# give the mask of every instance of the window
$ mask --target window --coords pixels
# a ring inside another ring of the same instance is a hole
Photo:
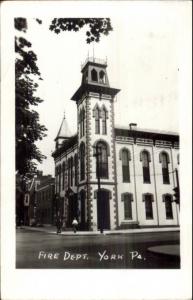
[[[146,215],[146,219],[153,219],[153,209],[152,205],[153,199],[153,195],[151,194],[143,194],[143,200],[145,203],[145,209]]]
[[[107,134],[107,111],[105,107],[103,106],[101,113],[102,121],[102,134]]]
[[[92,69],[91,73],[91,77],[92,81],[96,81],[97,83],[98,79],[98,75],[95,69]]]
[[[132,219],[132,208],[133,194],[129,193],[125,193],[123,194],[122,195],[122,201],[124,201],[124,219]]]
[[[85,178],[85,144],[82,142],[80,146],[80,180],[84,180]]]
[[[127,149],[123,149],[121,152],[122,166],[122,174],[123,182],[130,182],[130,171],[129,166],[130,154],[128,150]]]
[[[143,182],[146,183],[150,183],[150,175],[149,162],[151,161],[150,159],[150,155],[148,151],[145,150],[141,152],[140,157],[141,155],[140,160],[142,161],[143,177]]]
[[[68,188],[70,186],[71,172],[71,162],[69,158],[68,160]]]
[[[172,195],[168,194],[164,194],[166,195],[163,195],[163,200],[165,203],[165,209],[166,215],[166,219],[173,219],[173,215],[172,202]]]
[[[96,107],[95,110],[95,132],[96,134],[100,134],[100,111],[99,107]]]
[[[80,110],[79,117],[80,134],[80,137],[84,136],[85,132],[85,111],[83,106],[83,109]]]
[[[104,71],[100,71],[99,76],[99,82],[103,84],[105,84],[105,75]]]
[[[180,157],[178,153],[177,155],[177,163],[179,166],[180,162]]]
[[[166,152],[162,152],[161,154],[160,152],[160,161],[162,165],[162,170],[163,182],[164,184],[168,184],[170,183],[169,176],[169,172],[168,168],[169,158],[168,154]]]
[[[99,155],[98,158],[98,169],[97,167],[97,163],[96,166],[96,171],[97,177],[104,178],[108,178],[108,159],[107,144],[104,142],[98,142],[96,146],[98,150]]]
[[[77,185],[78,181],[78,175],[77,171],[78,163],[77,154],[75,154],[74,159],[75,173],[75,185]]]
[[[59,189],[59,194],[61,190],[61,165],[59,165],[58,170],[58,177],[59,185],[58,183]]]
[[[63,178],[62,183],[62,188],[64,191],[65,181],[65,162],[63,162],[62,169],[63,175],[62,180]]]
[[[70,176],[70,185],[73,186],[73,157],[71,157],[70,160],[70,169],[71,167]]]

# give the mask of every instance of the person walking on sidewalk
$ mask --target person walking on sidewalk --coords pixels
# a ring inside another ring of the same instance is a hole
[[[61,218],[57,218],[56,224],[57,230],[57,234],[60,233],[61,233],[62,223],[62,219]]]
[[[78,224],[78,220],[77,222],[76,218],[74,218],[72,224],[74,233],[76,233]]]

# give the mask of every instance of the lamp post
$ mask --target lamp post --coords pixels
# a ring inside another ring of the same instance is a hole
[[[101,176],[100,171],[101,171],[100,169],[99,160],[99,156],[101,156],[102,152],[101,153],[101,148],[96,145],[96,146],[92,147],[96,150],[94,155],[92,156],[96,157],[96,174],[98,186],[98,191],[97,196],[98,206],[101,200],[101,189],[100,174]],[[101,217],[100,228],[100,232],[103,233],[103,223],[102,225],[103,218]],[[98,219],[99,221],[99,218]]]

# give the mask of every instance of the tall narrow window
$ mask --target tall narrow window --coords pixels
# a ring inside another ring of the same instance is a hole
[[[103,107],[101,112],[102,122],[102,134],[107,134],[107,111],[105,107]]]
[[[71,171],[71,162],[69,158],[68,160],[68,187],[70,187]]]
[[[77,173],[78,163],[77,154],[75,154],[74,159],[75,174],[75,187],[77,185],[78,181],[78,171]]]
[[[122,200],[124,203],[124,219],[132,219],[132,208],[133,194],[129,193],[125,193],[123,194],[122,195]]]
[[[59,165],[58,170],[58,174],[59,188],[59,194],[61,190],[61,165]]]
[[[65,162],[63,162],[62,169],[63,176],[62,179],[62,188],[64,191],[65,181]]]
[[[153,195],[151,194],[143,194],[143,200],[145,203],[145,205],[146,219],[150,220],[148,219],[153,219],[153,208],[152,204],[153,200]]]
[[[81,143],[80,148],[80,180],[84,180],[85,178],[85,144],[83,143]]]
[[[85,111],[83,107],[82,114],[82,136],[86,135],[85,134]]]
[[[56,166],[55,171],[55,191],[57,195],[58,189],[58,169]]]
[[[98,107],[96,107],[95,110],[95,132],[96,134],[100,134],[100,111]]]
[[[82,111],[80,108],[79,118],[79,122],[80,134],[80,139],[82,136]]]
[[[165,203],[165,207],[166,219],[173,219],[173,215],[172,202],[172,195],[168,194],[164,194],[166,195],[163,195],[163,200]]]
[[[70,176],[71,176],[70,181],[70,185],[73,186],[73,157],[71,157],[70,162],[70,169],[71,167]]]
[[[170,183],[169,176],[169,171],[168,167],[169,159],[168,154],[164,152],[163,152],[161,153],[160,154],[160,161],[162,165],[162,170],[163,182],[164,184],[168,184]]]
[[[140,160],[142,161],[143,177],[143,182],[146,183],[150,183],[150,173],[149,162],[151,161],[150,159],[150,155],[148,151],[144,150],[145,151],[142,151],[140,155],[141,155],[141,156]]]
[[[97,83],[98,79],[98,75],[96,70],[94,69],[92,69],[91,73],[91,77],[92,81],[96,81]]]
[[[97,147],[99,156],[98,157],[98,167],[96,164],[96,169],[97,177],[99,176],[101,178],[108,178],[108,157],[107,144],[104,142],[98,142],[96,146]]]
[[[129,166],[130,154],[128,150],[127,149],[123,149],[121,153],[122,165],[122,174],[123,182],[130,182],[130,171]]]

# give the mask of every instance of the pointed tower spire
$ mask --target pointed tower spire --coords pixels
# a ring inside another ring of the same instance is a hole
[[[64,141],[69,139],[72,135],[71,131],[70,130],[66,119],[65,112],[64,110],[64,112],[62,122],[59,129],[58,133],[55,139],[56,143],[56,148],[58,148],[63,142]]]

